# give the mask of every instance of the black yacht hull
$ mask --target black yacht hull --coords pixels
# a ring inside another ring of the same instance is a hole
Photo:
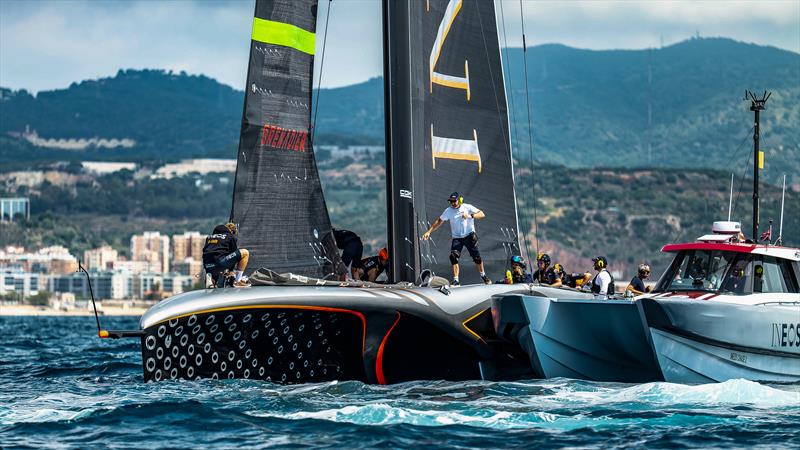
[[[461,286],[450,291],[429,288],[370,288],[315,286],[275,286],[197,291],[177,296],[158,304],[141,318],[144,380],[248,378],[285,383],[320,382],[334,380],[353,380],[382,384],[424,379],[466,380],[471,379],[506,379],[532,376],[530,362],[519,349],[497,338],[491,320],[491,295],[527,290],[527,286],[498,286]]]

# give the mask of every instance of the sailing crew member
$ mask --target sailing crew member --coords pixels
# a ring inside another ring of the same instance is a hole
[[[249,260],[249,250],[238,247],[238,227],[233,223],[228,223],[223,225],[219,225],[214,228],[211,235],[207,236],[203,250],[203,264],[207,274],[211,275],[212,282],[216,286],[218,277],[225,271],[235,269],[234,287],[245,287],[250,286],[250,282],[243,274]]]
[[[645,263],[641,263],[638,267],[638,274],[634,277],[626,288],[626,292],[627,291],[631,292],[634,296],[641,295],[650,291],[650,289],[645,287],[644,280],[648,278],[651,274],[651,270],[649,265]]]
[[[573,288],[578,288],[592,278],[590,273],[571,273],[566,271],[562,264],[556,263],[553,268],[557,281],[553,286],[565,286]],[[557,283],[560,278],[560,284]]]
[[[513,255],[510,260],[511,270],[506,272],[506,276],[503,280],[498,282],[504,284],[527,283],[532,283],[533,281],[531,274],[526,271],[527,268],[525,258],[518,255]]]
[[[341,260],[348,269],[353,279],[358,279],[357,269],[359,269],[363,252],[363,244],[360,237],[352,231],[346,230],[340,230],[333,228],[332,230],[337,247],[342,251]]]
[[[598,256],[592,260],[594,264],[594,269],[598,271],[591,283],[591,291],[594,295],[594,299],[607,300],[609,295],[613,295],[615,290],[613,277],[607,269],[608,264],[607,259],[603,256]]]
[[[362,281],[375,282],[378,277],[385,271],[388,266],[389,260],[389,254],[387,248],[381,248],[376,256],[369,257],[361,260],[360,267],[356,270],[358,270],[359,279]]]
[[[552,285],[556,283],[556,276],[552,268],[549,267],[551,263],[551,259],[549,255],[544,253],[537,254],[537,263],[538,269],[533,274],[534,281],[543,284]]]
[[[477,245],[478,239],[475,229],[474,220],[485,218],[484,212],[470,204],[463,203],[463,197],[457,192],[453,192],[448,199],[450,205],[422,236],[423,241],[429,239],[432,232],[436,230],[445,220],[450,222],[452,240],[451,245],[450,260],[452,265],[454,286],[460,285],[459,278],[460,267],[459,260],[462,249],[466,247],[476,266],[484,283],[491,284],[491,280],[486,275],[483,262]]]

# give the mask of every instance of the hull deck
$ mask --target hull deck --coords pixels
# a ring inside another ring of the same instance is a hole
[[[531,376],[530,363],[525,354],[495,336],[490,314],[491,296],[514,292],[530,292],[527,285],[462,286],[448,290],[399,287],[373,288],[298,286],[275,286],[197,291],[173,297],[151,308],[141,319],[144,380],[216,378],[252,378],[287,383],[351,380],[382,384],[422,379],[504,379]]]

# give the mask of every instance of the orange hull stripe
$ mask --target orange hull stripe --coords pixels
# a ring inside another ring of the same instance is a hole
[[[378,350],[376,361],[376,377],[379,384],[383,385],[387,384],[385,378],[383,371],[383,358],[384,348],[388,338],[391,333],[399,321],[401,316],[401,315],[398,311],[397,316],[395,321],[386,334],[382,340]]]

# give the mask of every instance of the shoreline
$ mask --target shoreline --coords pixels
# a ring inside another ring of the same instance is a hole
[[[93,310],[78,309],[60,310],[42,306],[22,305],[16,305],[10,306],[4,305],[0,307],[0,316],[74,316],[78,317],[89,316],[94,316]],[[145,313],[148,308],[132,307],[125,308],[104,306],[98,309],[98,314],[102,316],[128,316],[139,317]]]

